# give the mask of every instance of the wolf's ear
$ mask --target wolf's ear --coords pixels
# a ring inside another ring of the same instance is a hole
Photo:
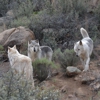
[[[29,39],[28,44],[32,43],[32,40],[30,40]]]
[[[11,49],[8,45],[8,50],[11,51]]]
[[[10,50],[11,49],[8,45],[8,49]]]
[[[81,39],[79,43],[81,45],[83,45]]]
[[[16,45],[14,45],[13,48],[16,49]]]
[[[35,40],[37,44],[38,42],[39,44],[39,40],[38,39]]]
[[[30,43],[30,41],[28,41],[28,46]]]

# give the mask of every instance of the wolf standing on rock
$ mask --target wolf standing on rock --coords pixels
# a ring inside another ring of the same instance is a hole
[[[90,57],[92,53],[93,49],[93,41],[89,36],[87,32],[84,28],[81,28],[80,31],[82,35],[83,39],[75,43],[74,47],[74,51],[75,51],[77,56],[79,56],[82,62],[83,67],[84,65],[84,70],[82,71],[87,71],[89,68]]]
[[[22,75],[20,76],[23,77],[24,75],[24,79],[25,77],[28,81],[32,82],[32,87],[34,87],[33,72],[32,62],[30,58],[27,56],[20,54],[16,48],[16,45],[15,45],[11,48],[12,47],[8,47],[8,56],[12,70],[14,74]]]
[[[33,63],[36,59],[46,58],[50,61],[51,61],[53,53],[52,49],[48,46],[40,46],[39,41],[37,40],[31,40],[30,44],[28,41],[28,56],[32,59]]]

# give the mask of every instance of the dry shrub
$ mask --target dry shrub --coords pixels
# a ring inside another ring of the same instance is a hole
[[[40,59],[38,59],[33,62],[33,67],[34,73],[37,79],[39,79],[41,81],[45,80],[46,78],[51,77],[52,73],[51,70],[51,68],[57,68],[57,67],[53,62],[48,60],[44,58]]]
[[[76,57],[76,56],[73,49],[69,50],[70,49],[67,49],[63,52],[62,53],[60,49],[58,49],[54,51],[53,60],[56,62],[58,62],[63,70],[64,71],[66,71],[66,67],[68,66],[72,66],[76,65],[78,61],[78,57]]]
[[[16,76],[15,78],[14,74],[10,71],[9,72],[3,75],[3,77],[0,77],[0,100],[52,100],[50,99],[55,100],[60,100],[59,91],[51,89],[46,89],[44,90],[40,88],[42,87],[35,87],[34,89],[32,88],[30,83],[26,81],[26,80]]]

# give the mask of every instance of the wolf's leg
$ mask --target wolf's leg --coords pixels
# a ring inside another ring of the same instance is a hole
[[[52,59],[52,55],[53,55],[50,51],[46,56],[49,61],[53,60]]]
[[[85,66],[85,60],[81,59],[82,65],[84,68]]]
[[[89,56],[86,60],[85,67],[83,71],[87,71],[89,68],[90,57]]]
[[[52,57],[51,56],[47,58],[50,62],[52,58]]]

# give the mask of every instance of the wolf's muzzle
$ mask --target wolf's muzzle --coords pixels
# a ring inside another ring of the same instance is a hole
[[[36,52],[35,48],[34,47],[34,52]]]
[[[76,57],[78,57],[78,54],[76,54]]]

